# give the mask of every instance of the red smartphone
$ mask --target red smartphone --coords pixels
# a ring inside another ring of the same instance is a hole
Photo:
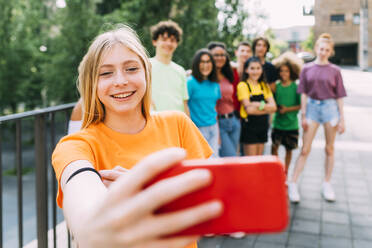
[[[185,160],[159,176],[152,183],[156,182],[163,179],[180,174],[193,169],[201,168],[210,170],[213,176],[212,183],[207,187],[184,196],[162,207],[157,213],[171,212],[190,207],[204,202],[209,200],[218,199],[223,203],[224,210],[222,215],[215,219],[199,224],[174,235],[184,235],[225,234],[237,232],[254,233],[265,233],[278,232],[284,230],[288,223],[288,213],[287,190],[285,184],[285,178],[284,167],[280,160],[275,156],[251,156],[249,157],[233,157],[213,159],[197,160]]]

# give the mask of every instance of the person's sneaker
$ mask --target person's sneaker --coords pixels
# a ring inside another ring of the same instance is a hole
[[[240,239],[245,237],[247,235],[243,232],[234,232],[236,233],[231,233],[230,236],[231,237],[236,239]]]
[[[293,182],[289,182],[288,185],[288,192],[289,198],[292,203],[299,203],[300,201],[300,195],[298,189],[297,184]]]
[[[333,201],[332,202],[336,200],[335,192],[334,191],[332,186],[329,182],[325,182],[323,183],[322,192],[323,196],[325,200],[329,201]]]

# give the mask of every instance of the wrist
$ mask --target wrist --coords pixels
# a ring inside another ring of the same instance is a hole
[[[248,113],[248,106],[246,104],[244,107],[245,112]]]
[[[261,110],[264,110],[265,106],[265,104],[266,104],[264,100],[262,100],[260,101],[259,110],[263,111]]]

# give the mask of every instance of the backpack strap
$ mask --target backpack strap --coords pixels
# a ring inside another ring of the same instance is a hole
[[[252,91],[250,86],[248,82],[246,81],[243,82],[246,83],[247,86],[250,94],[252,94]]]

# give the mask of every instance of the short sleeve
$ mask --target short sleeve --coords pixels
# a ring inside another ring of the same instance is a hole
[[[217,88],[217,93],[218,91],[217,95],[217,99],[221,99],[222,98],[220,84],[219,83],[215,83]]]
[[[297,88],[297,93],[302,94],[300,93],[305,93],[306,95],[306,88],[307,82],[306,77],[306,73],[305,69],[303,69],[300,74],[300,80],[299,84]]]
[[[249,99],[250,95],[249,94],[248,88],[246,84],[247,83],[241,82],[237,85],[237,97],[239,101],[241,101],[245,99]]]
[[[341,98],[346,96],[346,91],[344,87],[342,76],[340,70],[338,70],[336,76],[336,98]]]
[[[179,126],[182,140],[181,141],[182,148],[186,149],[187,155],[187,159],[205,159],[210,157],[213,153],[213,152],[208,143],[202,135],[199,130],[189,117],[182,113],[180,113],[179,117]]]
[[[270,63],[268,63],[266,71],[267,82],[270,84],[273,83],[275,83],[278,78],[278,74],[276,68]]]
[[[192,98],[193,94],[193,82],[192,77],[189,77],[186,84],[187,85],[188,99]]]
[[[186,72],[184,70],[182,74],[181,73],[182,85],[182,90],[183,100],[188,100],[189,98],[189,96],[187,86]]]
[[[57,145],[52,155],[52,165],[54,169],[58,183],[57,202],[58,206],[62,208],[63,198],[63,193],[60,187],[60,182],[62,174],[65,168],[72,162],[78,160],[89,160],[94,166],[95,162],[94,156],[90,146],[87,142],[79,138],[78,134],[73,134],[75,135],[70,135],[63,138],[60,141]]]

